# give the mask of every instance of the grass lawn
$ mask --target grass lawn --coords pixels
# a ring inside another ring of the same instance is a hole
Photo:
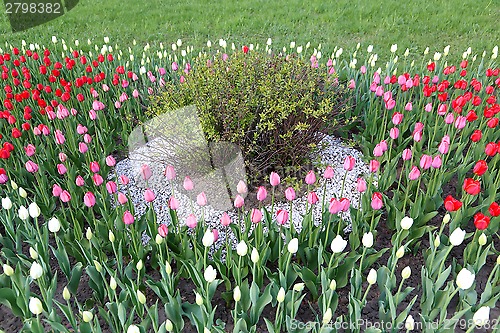
[[[130,45],[133,39],[142,44],[149,42],[161,42],[169,44],[181,38],[186,45],[203,46],[208,39],[215,41],[222,37],[229,42],[264,44],[268,37],[272,37],[274,45],[282,47],[295,40],[299,46],[311,42],[312,48],[322,43],[324,52],[328,54],[337,46],[351,51],[359,41],[364,47],[374,43],[376,52],[382,56],[387,55],[391,44],[397,43],[401,55],[407,47],[414,54],[420,54],[428,45],[431,53],[443,50],[444,46],[451,45],[451,56],[459,57],[468,46],[472,47],[474,53],[490,52],[493,46],[497,44],[500,30],[497,19],[500,15],[500,2],[496,0],[452,0],[402,1],[396,0],[374,1],[350,0],[327,1],[313,0],[308,1],[292,0],[286,2],[273,0],[230,1],[210,0],[167,1],[163,0],[133,1],[129,0],[81,0],[75,8],[61,17],[48,23],[20,33],[12,33],[4,9],[0,19],[0,31],[3,41],[18,45],[23,40],[49,45],[52,34],[69,41],[78,39],[82,42],[90,38],[93,43],[102,44],[104,36],[110,36],[111,44]],[[88,47],[86,43],[80,43],[82,48]]]

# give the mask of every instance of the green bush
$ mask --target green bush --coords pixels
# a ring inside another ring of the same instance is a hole
[[[177,109],[190,105],[196,106],[202,129],[208,142],[232,142],[241,147],[251,183],[262,180],[262,176],[286,166],[301,166],[308,161],[308,155],[319,142],[327,131],[333,131],[344,122],[345,90],[338,82],[336,75],[328,73],[326,67],[314,68],[310,63],[293,56],[268,55],[257,52],[236,52],[228,58],[219,54],[214,57],[201,57],[195,60],[191,71],[185,75],[184,83],[170,82],[165,86],[165,91],[154,98],[148,111],[150,117],[166,113],[174,116]]]

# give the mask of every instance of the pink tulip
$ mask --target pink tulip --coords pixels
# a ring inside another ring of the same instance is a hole
[[[380,148],[380,144],[377,144],[374,149],[373,151],[373,155],[376,157],[379,157],[383,155],[383,151],[381,147]]]
[[[372,196],[371,206],[374,210],[378,210],[382,208],[383,204],[383,200],[382,195],[380,192],[374,192]]]
[[[417,166],[413,166],[408,176],[410,180],[415,180],[419,178],[420,176],[420,171]]]
[[[316,178],[315,174],[313,170],[310,170],[306,176],[305,179],[306,184],[311,185],[315,183],[316,182]]]
[[[237,191],[239,194],[243,194],[247,193],[248,190],[246,185],[244,181],[240,180],[237,185]]]
[[[408,149],[404,149],[402,153],[402,159],[406,161],[411,159],[412,157],[412,152],[411,150],[407,148]]]
[[[439,146],[438,149],[439,152],[444,155],[445,153],[446,155],[449,150],[449,148],[450,144],[446,142],[442,141]]]
[[[62,189],[58,184],[54,184],[52,189],[52,193],[54,197],[59,197],[61,194],[62,193]]]
[[[65,143],[65,138],[63,134],[60,130],[56,130],[55,133],[55,139],[57,144],[61,144],[61,145]]]
[[[107,191],[109,194],[113,194],[117,192],[117,184],[113,181],[109,181],[106,183],[106,187]]]
[[[461,129],[463,129],[466,125],[467,122],[466,117],[462,116],[458,116],[455,122],[455,127],[460,130]]]
[[[165,170],[165,175],[167,179],[168,180],[170,181],[174,179],[176,175],[176,173],[174,167],[170,165],[168,165]]]
[[[187,217],[186,222],[186,226],[188,226],[188,228],[192,229],[196,227],[198,222],[196,216],[193,214],[191,214]]]
[[[376,91],[378,87],[377,83],[373,82],[370,84],[370,91],[375,92],[376,92]]]
[[[226,227],[230,225],[231,221],[231,219],[229,215],[228,215],[225,211],[222,215],[220,220],[222,225]]]
[[[330,179],[333,178],[334,174],[334,169],[329,165],[328,165],[325,170],[324,173],[323,177],[326,179]]]
[[[110,167],[114,167],[116,165],[116,161],[114,157],[110,155],[106,157],[106,165]]]
[[[84,185],[85,183],[85,182],[82,176],[78,175],[75,180],[75,184],[80,187]]]
[[[351,79],[348,84],[348,88],[352,90],[356,88],[356,84],[354,79]]]
[[[362,178],[358,178],[357,181],[357,187],[356,187],[358,192],[362,193],[366,191],[367,187],[366,181]]]
[[[379,97],[383,96],[384,92],[384,90],[383,86],[379,85],[381,86],[377,86],[375,90],[375,95]]]
[[[376,160],[371,160],[369,166],[369,170],[372,174],[373,173],[377,172],[380,166],[380,162]]]
[[[116,109],[120,109],[121,107],[121,103],[119,101],[115,101],[114,105]]]
[[[385,102],[385,106],[387,110],[392,110],[395,106],[396,103],[394,99],[390,98],[392,99],[390,99]]]
[[[412,104],[413,103],[409,102],[405,105],[405,110],[407,111],[411,111],[412,109]]]
[[[270,183],[272,187],[276,186],[280,184],[280,176],[275,172],[271,172],[270,177]]]
[[[364,66],[361,66],[360,71],[362,74],[366,74],[367,68],[366,70],[366,66],[362,65]]]
[[[70,201],[71,200],[71,196],[67,190],[65,190],[60,194],[59,199],[60,197],[61,201],[65,203]]]
[[[285,196],[288,201],[293,201],[296,197],[296,195],[294,189],[292,187],[288,187],[285,191]]]
[[[424,127],[424,124],[420,122],[416,122],[418,123],[415,123],[414,132],[419,132],[423,131]]]
[[[329,208],[329,212],[332,214],[336,214],[342,211],[342,207],[343,207],[339,200],[335,199],[337,198],[332,198],[330,201]]]
[[[95,197],[93,193],[89,191],[84,196],[84,204],[89,208],[94,206],[96,202],[96,201]]]
[[[258,209],[253,208],[251,212],[251,219],[252,223],[256,223],[254,224],[261,222],[263,216],[261,211]]]
[[[141,174],[144,180],[148,180],[152,175],[152,172],[149,166],[145,164],[141,166]]]
[[[314,192],[309,192],[307,196],[307,200],[309,204],[313,205],[317,203],[319,199],[316,193]]]
[[[214,243],[215,241],[216,243],[219,238],[219,233],[217,229],[213,229],[212,231],[214,239]]]
[[[139,94],[138,90],[136,89],[135,88],[132,94],[132,95],[134,98],[138,98]]]
[[[94,183],[96,186],[100,186],[103,182],[104,181],[102,177],[98,174],[94,174],[92,178]]]
[[[203,206],[207,205],[207,198],[204,192],[202,192],[197,195],[197,203],[198,205],[203,207]]]
[[[347,156],[344,162],[344,168],[346,171],[350,171],[354,169],[355,163],[355,158],[351,156]]]
[[[452,124],[454,121],[454,117],[452,113],[449,113],[445,118],[445,120],[444,120],[446,124]]]
[[[395,112],[392,117],[392,121],[394,125],[398,125],[402,122],[403,118],[403,114],[398,112]]]
[[[31,173],[36,173],[38,170],[39,169],[38,165],[34,162],[30,160],[28,160],[25,164],[26,170]]]
[[[61,152],[60,152],[58,156],[61,163],[64,163],[67,159],[67,155],[65,153]]]
[[[153,191],[149,189],[146,189],[144,193],[144,197],[145,201],[149,203],[154,201],[156,197]]]
[[[119,192],[118,195],[118,202],[122,205],[123,205],[128,202],[128,197],[127,199],[126,195],[121,192]]]
[[[0,184],[5,184],[9,179],[7,175],[5,174],[0,174]]]
[[[167,225],[162,223],[158,228],[158,234],[163,238],[165,238],[168,234],[168,227]]]
[[[67,172],[67,168],[63,165],[65,164],[57,164],[57,170],[60,175],[63,175]]]
[[[90,163],[90,170],[94,173],[98,173],[100,171],[100,167],[98,163],[99,162],[94,161]]]
[[[240,208],[244,205],[244,201],[243,197],[239,196],[241,195],[236,195],[234,202],[234,207],[236,208]]]
[[[289,218],[289,214],[288,211],[284,210],[278,210],[276,214],[277,214],[277,217],[276,217],[278,224],[282,225],[286,224]]]
[[[135,220],[134,216],[128,210],[124,212],[123,217],[123,222],[127,225],[133,224]]]
[[[186,191],[190,191],[193,190],[194,186],[194,185],[190,177],[186,176],[183,183],[183,186]]]
[[[169,209],[173,210],[177,210],[179,207],[179,202],[175,197],[171,196],[168,200],[168,205]]]
[[[106,107],[105,106],[102,102],[95,100],[92,105],[93,110],[97,111],[102,110]]]
[[[398,78],[398,84],[401,85],[406,85],[406,81],[407,81],[405,76],[404,75],[400,75]]]
[[[388,150],[388,146],[386,141],[384,140],[382,140],[379,144],[383,152],[387,151]]]
[[[420,163],[420,167],[424,170],[426,170],[430,168],[432,163],[432,156],[424,154],[421,156]]]
[[[391,78],[390,76],[386,76],[384,79],[384,84],[388,85],[389,83],[390,85]]]
[[[79,152],[82,154],[86,153],[88,151],[88,147],[87,146],[84,142],[80,142],[79,145]]]
[[[171,67],[173,71],[177,71],[178,69],[178,64],[175,62],[173,62],[171,66]]]
[[[432,108],[432,103],[428,103],[427,105],[426,103],[424,110],[427,112],[431,112],[433,107]]]
[[[451,142],[450,140],[450,136],[448,135],[444,135],[441,141],[442,142],[447,143],[449,146]]]
[[[377,72],[376,71],[373,75],[373,82],[377,83],[375,84],[380,84],[380,74]]]
[[[438,107],[438,115],[442,116],[446,114],[447,112],[447,105],[445,104],[440,104]]]
[[[129,183],[129,178],[125,175],[121,175],[120,174],[119,179],[122,185],[128,185]]]
[[[399,129],[396,127],[392,127],[390,131],[390,135],[391,139],[396,140],[399,136]]]
[[[434,157],[432,161],[432,167],[436,169],[441,167],[442,163],[442,159],[441,159],[440,155],[438,155]]]
[[[77,127],[77,133],[81,135],[86,134],[88,130],[87,127],[84,126],[80,124],[78,124]]]
[[[267,191],[264,186],[260,186],[258,189],[257,194],[257,200],[262,201],[264,201],[266,199],[267,195]]]
[[[29,144],[25,147],[24,148],[25,152],[28,157],[30,157],[35,154],[36,149],[34,145],[33,144]]]
[[[84,137],[84,141],[87,145],[88,144],[92,141],[92,137],[88,134],[84,134],[83,139]]]
[[[350,203],[349,199],[345,198],[341,198],[340,201],[339,201],[342,208],[342,211],[345,212],[349,211]]]

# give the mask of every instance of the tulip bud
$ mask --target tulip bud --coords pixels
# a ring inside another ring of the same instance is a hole
[[[110,287],[112,290],[116,290],[117,287],[117,283],[114,277],[110,277],[110,281],[109,283]]]
[[[64,300],[68,301],[71,297],[71,295],[67,287],[64,287],[62,295]]]
[[[253,248],[251,254],[251,260],[253,264],[254,262],[254,264],[258,262],[260,258],[258,251],[256,248]]]
[[[136,266],[137,271],[141,271],[143,268],[143,262],[141,258],[137,263]]]
[[[337,289],[336,288],[337,284],[335,279],[332,279],[330,282],[329,288],[333,291]]]
[[[31,314],[37,315],[41,314],[43,311],[43,306],[41,302],[38,298],[34,297],[31,297],[29,301],[29,310],[33,313]]]
[[[82,315],[83,319],[84,322],[88,323],[88,322],[92,321],[93,317],[93,313],[89,311],[83,311]]]
[[[324,313],[322,322],[324,325],[328,324],[331,320],[333,315],[332,312],[331,308],[328,308],[325,313]]]
[[[155,241],[157,245],[161,245],[163,243],[164,239],[163,237],[160,236],[162,235],[156,234],[155,239]]]
[[[172,273],[172,269],[171,266],[167,260],[165,263],[165,270],[168,275],[170,275]]]
[[[397,250],[396,254],[396,258],[400,259],[401,258],[404,256],[405,252],[405,248],[406,247],[402,246]]]
[[[487,236],[483,233],[482,233],[479,238],[478,243],[479,241],[479,245],[484,246],[487,242]]]
[[[41,265],[36,262],[33,262],[30,269],[30,276],[35,280],[41,277],[43,273],[43,269]]]
[[[214,281],[216,278],[217,274],[216,270],[211,266],[213,265],[209,265],[206,269],[204,273],[204,277],[206,281],[206,282],[210,283]]]
[[[293,290],[297,292],[301,292],[304,288],[304,285],[306,284],[302,283],[296,283],[293,288]]]
[[[409,331],[410,331],[414,330],[415,324],[414,317],[413,319],[412,315],[409,315],[406,320],[405,323],[405,329]]]
[[[27,196],[27,192],[21,187],[19,187],[19,194],[22,198],[26,198]]]
[[[91,230],[89,226],[86,231],[86,237],[90,242],[91,238],[92,240],[93,234]]]
[[[98,272],[102,272],[102,266],[98,261],[94,260],[93,261],[94,265],[96,269]]]
[[[363,246],[367,247],[365,248],[370,248],[373,246],[374,240],[372,232],[368,232],[363,235],[362,242]]]
[[[282,303],[284,301],[285,297],[285,291],[283,287],[282,286],[279,290],[279,291],[277,295],[277,299],[278,303]]]
[[[401,221],[401,228],[404,230],[409,230],[413,224],[413,219],[410,217],[406,217],[405,215]]]
[[[10,277],[11,276],[14,274],[14,270],[11,266],[7,264],[3,264],[3,270],[5,275]]]
[[[233,298],[235,302],[239,302],[241,298],[241,291],[239,287],[240,286],[236,286],[233,292]]]
[[[110,230],[108,234],[108,238],[111,243],[113,243],[115,241],[115,237],[114,233]]]
[[[408,266],[406,266],[402,271],[402,273],[401,274],[403,279],[408,279],[410,277],[411,273],[411,268]]]
[[[443,218],[442,222],[445,224],[446,224],[450,221],[451,217],[450,214],[447,213]]]
[[[500,265],[500,254],[497,258],[497,265]]]
[[[17,190],[18,188],[18,187],[17,183],[12,180],[11,181],[11,186],[13,190]]]
[[[139,327],[136,327],[138,326],[132,324],[132,325],[129,326],[127,330],[127,333],[140,333],[140,331]]]
[[[244,240],[241,240],[236,247],[237,254],[242,257],[246,255],[248,250],[248,246],[246,244]]]
[[[137,298],[139,302],[139,303],[144,304],[146,303],[146,298],[144,294],[139,290],[137,290]]]
[[[61,226],[60,222],[57,218],[53,217],[48,222],[48,227],[49,231],[53,233],[57,233],[60,230]]]
[[[203,299],[201,295],[199,293],[195,292],[195,301],[197,305],[201,306],[203,303]]]
[[[434,241],[434,247],[437,248],[440,246],[440,237],[438,236],[437,235]]]
[[[29,248],[30,257],[35,260],[38,258],[38,254],[36,250],[34,248],[30,247]]]
[[[367,277],[367,282],[371,285],[375,284],[377,280],[377,272],[376,270],[372,268],[369,272],[368,276]]]
[[[288,252],[292,253],[290,254],[295,254],[298,250],[298,240],[297,238],[293,238],[288,244],[287,246]]]
[[[169,331],[169,333],[173,331],[173,324],[168,318],[165,322],[165,327],[167,331],[168,333]]]

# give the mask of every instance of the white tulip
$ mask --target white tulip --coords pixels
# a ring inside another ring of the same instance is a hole
[[[282,303],[284,301],[285,297],[285,291],[283,287],[282,286],[279,290],[279,291],[277,295],[277,299],[278,303]]]
[[[257,263],[259,261],[260,257],[257,249],[255,248],[253,248],[251,254],[251,259],[252,263]]]
[[[138,326],[132,324],[132,325],[129,326],[127,330],[127,333],[140,333],[140,331],[139,327],[136,327]]]
[[[39,206],[38,206],[35,201],[28,206],[29,215],[33,218],[35,218],[39,217],[40,213],[41,213],[40,210]]]
[[[201,295],[199,293],[195,292],[195,303],[200,306],[203,304],[203,299]]]
[[[242,257],[246,255],[248,251],[248,247],[244,240],[243,240],[239,242],[236,247],[237,254]]]
[[[115,237],[114,233],[110,230],[108,234],[108,237],[109,241],[113,243],[115,241]]]
[[[404,280],[409,278],[411,275],[411,268],[408,266],[406,266],[402,271],[401,275]]]
[[[414,317],[413,319],[412,315],[409,315],[406,320],[405,323],[405,329],[409,331],[414,330],[415,324]]]
[[[447,213],[443,218],[442,222],[445,224],[446,224],[450,221],[451,217],[450,214]]]
[[[167,331],[168,332],[172,332],[173,330],[173,322],[172,324],[171,320],[167,319],[165,322],[165,327]]]
[[[30,268],[30,276],[35,280],[41,277],[43,273],[43,269],[41,265],[36,262],[33,262]]]
[[[8,210],[10,210],[12,207],[12,202],[9,197],[5,197],[7,198],[2,198],[2,208]]]
[[[64,287],[62,295],[64,300],[68,301],[71,297],[71,295],[67,287]]]
[[[335,279],[332,279],[330,282],[329,289],[330,287],[330,290],[334,291],[336,288],[337,284]]]
[[[374,242],[374,238],[372,232],[367,232],[369,233],[365,233],[362,238],[362,243],[366,248],[370,248],[372,247]]]
[[[35,260],[38,258],[38,254],[36,250],[34,248],[30,247],[29,248],[30,257]]]
[[[395,53],[397,50],[397,44],[392,44],[390,49],[391,53]]]
[[[32,314],[37,315],[41,314],[43,311],[43,306],[41,302],[38,298],[34,297],[31,297],[29,301],[29,308],[32,313]]]
[[[399,259],[403,257],[405,253],[405,248],[406,247],[402,246],[397,250],[396,255],[396,257]]]
[[[324,325],[328,324],[331,320],[333,315],[332,312],[331,308],[328,308],[325,313],[324,313],[322,322]]]
[[[92,239],[93,235],[92,231],[90,227],[88,227],[86,231],[86,236],[87,240],[91,241],[90,240]]]
[[[370,53],[373,51],[373,45],[369,45],[367,48],[367,52]]]
[[[146,303],[146,298],[144,294],[139,290],[137,290],[136,295],[137,293],[137,298],[139,302],[139,303],[144,304]]]
[[[110,281],[109,283],[110,287],[112,290],[116,290],[117,286],[117,283],[115,278],[114,277],[110,277]]]
[[[331,249],[333,253],[340,253],[345,249],[347,245],[347,241],[343,239],[340,235],[337,235],[335,239],[332,241],[331,245]]]
[[[295,254],[298,250],[298,240],[297,238],[293,238],[288,244],[287,246],[288,252],[292,253],[290,254]]]
[[[235,302],[239,302],[241,298],[241,291],[239,287],[240,286],[236,286],[233,292],[233,298]]]
[[[479,327],[483,326],[489,322],[490,311],[490,307],[486,306],[484,306],[477,310],[476,312],[473,316],[473,321],[475,325]]]
[[[206,269],[204,273],[204,277],[206,281],[206,282],[210,283],[214,281],[215,280],[217,276],[217,272],[216,271],[212,266],[213,265],[209,265]]]
[[[137,271],[141,271],[143,268],[144,267],[142,259],[141,259],[136,263],[136,267]]]
[[[205,247],[209,247],[213,245],[214,243],[214,236],[213,232],[209,229],[207,229],[202,239],[202,243]]]
[[[375,284],[377,280],[377,272],[376,270],[372,268],[369,272],[368,276],[367,277],[367,282],[371,285]]]
[[[5,275],[8,276],[12,276],[14,274],[14,270],[11,266],[7,264],[3,264],[3,270]]]
[[[478,241],[479,245],[484,246],[487,242],[487,236],[483,233],[482,233],[479,238]]]
[[[87,323],[90,322],[93,318],[93,313],[89,311],[83,311],[82,315],[83,321]]]
[[[305,284],[303,283],[296,283],[293,288],[293,290],[297,292],[301,292],[304,288]]]
[[[49,231],[53,233],[57,233],[60,230],[61,226],[60,222],[57,218],[53,217],[48,222],[48,227]]]
[[[20,219],[24,221],[28,219],[29,217],[29,213],[27,208],[23,206],[21,206],[18,210],[18,215]]]
[[[466,290],[470,288],[473,284],[475,279],[475,275],[471,272],[465,268],[462,268],[462,269],[458,274],[456,278],[456,283],[459,288],[463,290]]]
[[[409,230],[413,224],[414,221],[413,220],[411,217],[408,217],[404,216],[400,223],[403,230]]]
[[[466,231],[463,230],[459,227],[457,227],[452,233],[449,238],[450,242],[453,246],[457,246],[461,244],[463,241],[466,234]]]

